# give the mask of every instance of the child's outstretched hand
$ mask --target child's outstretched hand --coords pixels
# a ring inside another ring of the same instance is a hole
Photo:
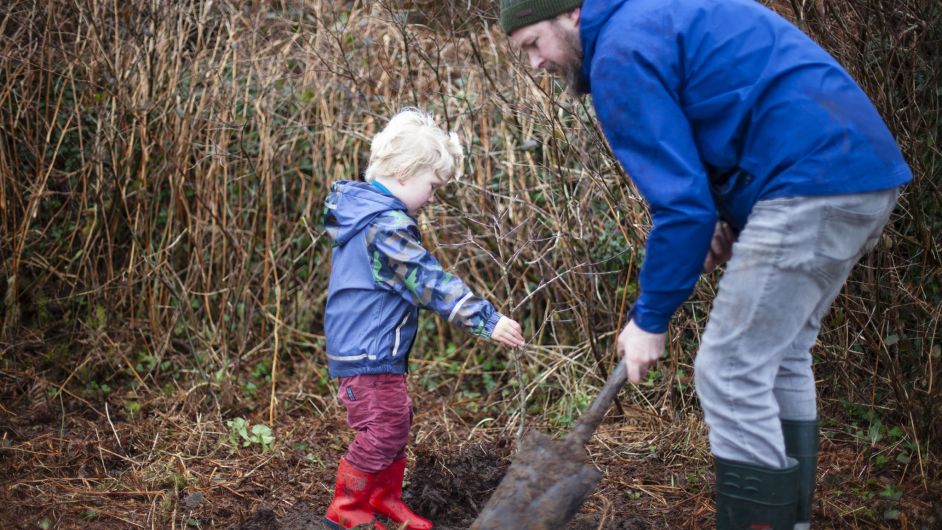
[[[513,347],[523,347],[525,343],[522,333],[520,324],[514,320],[502,315],[500,319],[496,324],[492,333],[491,339],[502,344]]]

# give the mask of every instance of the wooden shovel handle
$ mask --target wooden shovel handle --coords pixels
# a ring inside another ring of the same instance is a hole
[[[565,437],[568,441],[582,445],[586,444],[591,438],[620,390],[627,381],[627,373],[623,357],[610,374],[605,384],[598,395],[587,410],[577,420],[574,429]]]

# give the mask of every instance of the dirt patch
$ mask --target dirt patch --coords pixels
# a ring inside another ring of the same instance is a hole
[[[435,521],[438,527],[468,528],[501,480],[510,462],[511,444],[504,439],[492,444],[479,443],[457,448],[450,451],[428,445],[417,448],[414,468],[409,475],[409,485],[404,490],[404,499],[417,512]]]
[[[467,529],[502,478],[508,466],[511,444],[507,441],[501,440],[493,444],[478,443],[456,448],[451,451],[429,445],[416,447],[414,464],[407,472],[407,483],[403,490],[403,500],[416,512],[434,521],[436,529],[443,530]],[[294,504],[280,519],[269,507],[261,507],[248,519],[236,527],[236,530],[321,530],[324,506],[313,509],[305,502]]]
[[[274,530],[283,528],[275,514],[270,508],[260,506],[252,517],[236,527],[236,530]]]
[[[266,507],[259,507],[252,517],[236,527],[234,530],[324,530],[323,515],[315,512],[307,503],[299,502],[289,509],[285,516],[279,520],[271,509]]]
[[[403,491],[403,497],[407,504],[417,512],[434,521],[437,530],[463,530],[469,528],[508,470],[512,455],[512,443],[506,440],[500,440],[492,444],[476,443],[450,450],[430,446],[419,446],[415,452],[415,462],[407,477],[408,482]],[[279,518],[270,507],[259,507],[252,516],[236,526],[233,530],[322,530],[323,507],[312,508],[308,503],[298,502]],[[652,527],[642,519],[631,517],[615,519],[595,513],[579,513],[567,526],[567,530],[595,530],[601,527],[610,530],[644,530]],[[380,519],[391,528],[396,527],[389,520]]]
[[[649,524],[640,518],[630,517],[615,520],[607,521],[597,514],[577,514],[575,518],[567,526],[567,530],[597,530],[601,528],[608,530],[647,530],[656,527]]]

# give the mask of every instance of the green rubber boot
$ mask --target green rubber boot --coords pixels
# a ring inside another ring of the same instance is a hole
[[[718,530],[792,530],[795,524],[799,485],[799,466],[797,461],[789,457],[790,466],[785,469],[775,469],[731,461],[715,457],[716,475],[716,517]]]
[[[797,508],[797,515],[794,530],[809,530],[811,521],[813,492],[815,488],[816,478],[816,468],[819,440],[819,427],[818,420],[786,420],[781,420],[787,455],[797,460],[799,467],[799,494]]]

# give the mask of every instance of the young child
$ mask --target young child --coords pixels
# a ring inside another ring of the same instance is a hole
[[[371,523],[383,528],[374,515],[381,514],[411,530],[432,529],[432,523],[412,512],[401,499],[412,407],[405,380],[409,353],[417,332],[418,308],[428,309],[472,333],[514,348],[525,345],[519,323],[498,313],[491,303],[474,295],[460,279],[442,270],[440,263],[422,246],[415,215],[432,200],[436,190],[460,173],[463,154],[457,135],[444,133],[429,115],[415,109],[405,109],[392,118],[385,128],[373,138],[365,182],[342,181],[334,183],[325,203],[325,227],[334,244],[325,322],[330,376],[339,378],[339,398],[347,410],[347,423],[358,433],[339,463],[333,500],[326,513],[325,522],[333,530]]]

